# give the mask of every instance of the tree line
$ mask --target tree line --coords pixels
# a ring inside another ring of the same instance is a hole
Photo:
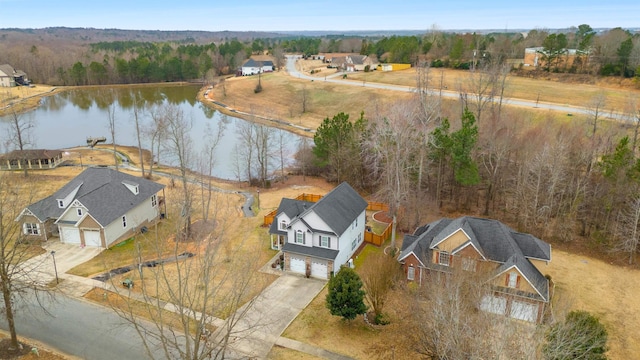
[[[475,213],[500,219],[511,224],[517,229],[550,241],[569,242],[582,238],[599,248],[623,253],[631,264],[635,262],[640,238],[640,158],[638,134],[640,127],[640,98],[631,96],[624,116],[630,120],[629,125],[602,124],[602,100],[591,107],[592,113],[574,118],[571,123],[558,122],[551,116],[541,116],[515,109],[502,107],[501,93],[505,85],[506,74],[497,69],[477,69],[461,87],[460,100],[447,103],[438,94],[437,88],[423,87],[412,100],[400,102],[367,115],[363,114],[355,121],[343,113],[325,119],[316,132],[311,156],[298,156],[299,169],[311,169],[335,182],[346,181],[377,196],[380,200],[389,204],[391,215],[401,215],[400,229],[410,232],[420,225],[424,214],[430,211]],[[424,76],[429,77],[429,66],[423,69]]]

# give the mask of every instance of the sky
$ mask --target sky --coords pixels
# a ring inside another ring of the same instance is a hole
[[[337,31],[360,30],[428,30],[434,28],[441,30],[472,29],[555,29],[588,24],[594,28],[640,28],[640,0],[582,0],[578,1],[554,0],[521,1],[513,0],[480,1],[432,0],[383,1],[375,0],[326,1],[258,0],[181,0],[127,0],[83,0],[0,0],[0,28],[40,28],[61,26],[68,27],[112,28],[138,30],[270,31],[333,30]]]

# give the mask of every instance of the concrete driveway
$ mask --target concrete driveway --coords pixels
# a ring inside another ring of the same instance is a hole
[[[275,343],[283,332],[298,315],[317,295],[325,285],[325,281],[289,274],[284,274],[277,279],[258,296],[255,302],[235,327],[233,333],[231,348],[236,351],[252,358],[265,359]]]
[[[86,247],[82,248],[78,245],[66,244],[59,241],[49,241],[42,246],[47,252],[30,259],[21,264],[21,267],[26,270],[30,277],[37,279],[38,283],[45,284],[55,280],[55,272],[57,268],[58,277],[62,278],[65,273],[74,267],[87,261],[98,255],[104,249],[93,247]],[[55,255],[50,254],[55,250]],[[55,257],[55,268],[54,265],[54,255]]]

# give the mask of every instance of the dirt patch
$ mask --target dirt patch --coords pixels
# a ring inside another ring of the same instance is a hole
[[[388,224],[393,222],[393,218],[386,212],[382,211],[380,211],[373,214],[373,219],[379,222],[385,223]]]
[[[38,359],[39,360],[61,360],[70,359],[70,357],[55,353],[46,349],[42,346],[31,341],[19,338],[19,341],[22,346],[22,350],[9,350],[10,346],[10,341],[7,334],[2,333],[0,337],[3,338],[0,342],[0,359],[9,359],[32,360]]]

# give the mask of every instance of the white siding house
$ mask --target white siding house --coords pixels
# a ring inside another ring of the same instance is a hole
[[[250,59],[244,63],[241,68],[241,72],[242,76],[254,75],[266,72],[270,72],[274,71],[274,65],[272,61],[257,61],[253,59]]]
[[[363,241],[367,203],[346,181],[334,189],[316,203],[287,199],[282,200],[270,229],[270,233],[283,243],[282,248],[285,258],[285,270],[313,277],[325,279],[339,271],[340,267],[348,262]]]
[[[107,248],[139,232],[142,227],[156,220],[165,211],[161,209],[163,201],[159,193],[165,186],[151,181],[106,168],[88,168],[52,195],[28,206],[16,220],[22,222],[25,231],[31,231],[28,235],[46,240],[51,236],[59,235],[62,242],[74,244]]]

